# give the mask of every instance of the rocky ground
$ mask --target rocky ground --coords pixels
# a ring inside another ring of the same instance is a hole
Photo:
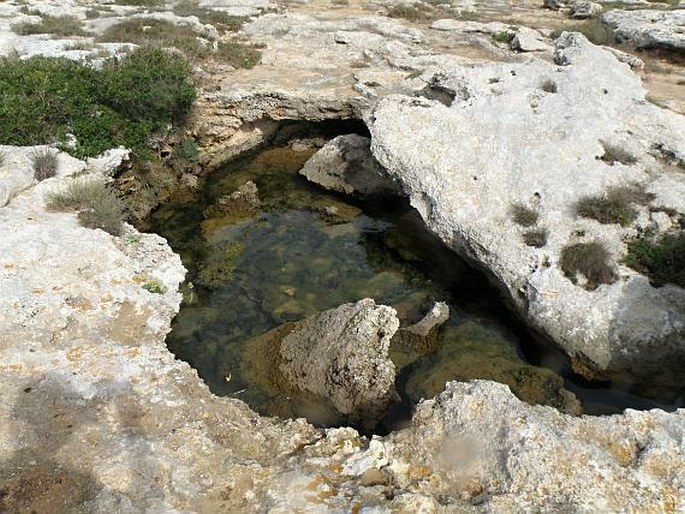
[[[678,381],[685,351],[685,292],[676,286],[653,287],[648,280],[617,261],[626,252],[625,239],[643,228],[668,232],[685,212],[685,127],[682,88],[682,5],[632,4],[618,12],[610,5],[553,2],[548,10],[530,2],[419,4],[408,11],[397,2],[282,3],[202,0],[202,5],[252,17],[237,36],[263,45],[261,64],[247,71],[209,60],[198,67],[203,86],[193,131],[202,144],[207,168],[269,139],[279,120],[363,119],[370,130],[372,154],[410,198],[432,230],[488,273],[527,322],[576,358],[577,365],[591,373],[625,373],[646,380]],[[186,271],[163,239],[126,227],[119,237],[79,226],[75,214],[48,211],[45,197],[76,179],[106,180],[127,152],[118,151],[84,162],[59,152],[57,176],[37,183],[31,168],[32,148],[0,147],[4,157],[0,169],[0,380],[5,399],[0,407],[0,510],[11,512],[348,512],[576,511],[676,512],[685,510],[685,412],[631,411],[609,417],[567,416],[552,408],[523,404],[502,385],[484,381],[448,384],[442,394],[419,405],[408,428],[368,440],[350,428],[317,429],[304,422],[259,417],[240,401],[213,396],[191,367],[170,355],[163,341],[182,299],[177,289]],[[127,16],[163,17],[191,25],[209,39],[213,30],[196,19],[179,20],[164,9],[55,0],[51,2],[0,3],[0,53],[81,56],[120,51],[119,44],[92,42],[92,36],[16,35],[10,26],[46,13],[72,13],[94,35]],[[573,205],[584,194],[600,194],[613,186],[638,184],[652,196],[629,225],[606,224],[573,215]],[[557,265],[567,243],[601,240],[613,258],[612,282],[591,290],[570,282]],[[628,46],[661,51],[666,58],[596,47],[583,36],[567,33],[553,41],[551,31],[569,26],[570,15],[605,9],[602,19]],[[521,244],[525,229],[511,221],[513,204],[521,204],[537,214],[533,225],[548,232],[544,247]],[[607,147],[621,149],[633,159],[606,159]],[[316,392],[349,402],[327,382]]]

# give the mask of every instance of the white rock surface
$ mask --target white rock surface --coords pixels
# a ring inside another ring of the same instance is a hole
[[[685,355],[685,291],[672,285],[654,290],[645,278],[621,265],[618,282],[590,291],[572,285],[559,268],[560,249],[572,241],[602,241],[616,260],[626,252],[621,239],[633,233],[616,225],[604,225],[574,216],[573,205],[581,196],[600,193],[611,186],[638,182],[657,193],[656,205],[667,199],[655,189],[662,179],[674,182],[669,189],[682,188],[683,174],[674,173],[648,153],[655,144],[681,153],[685,147],[685,118],[646,103],[639,79],[610,53],[588,43],[584,36],[565,33],[559,38],[555,65],[537,59],[525,64],[486,64],[479,67],[445,69],[441,84],[448,90],[467,92],[449,106],[427,100],[398,96],[382,99],[369,118],[374,156],[400,182],[427,224],[443,240],[485,270],[529,323],[550,337],[573,358],[578,369],[624,373],[645,381],[681,382]],[[545,248],[533,249],[522,242],[523,229],[512,221],[510,208],[519,202],[540,212],[538,226],[548,229],[549,239]],[[603,154],[602,141],[615,143],[638,156],[637,164],[609,166],[597,158]],[[547,79],[557,85],[557,93],[543,91],[542,84]]]
[[[622,10],[611,10],[602,15],[601,19],[605,23],[615,27],[614,34],[619,40],[627,42],[641,49],[661,49],[679,52],[685,51],[685,9],[669,9],[663,10],[641,9],[628,11]]]

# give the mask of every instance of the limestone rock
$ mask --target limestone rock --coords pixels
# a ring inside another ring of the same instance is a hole
[[[350,303],[308,318],[298,323],[296,328],[283,339],[280,346],[280,370],[287,381],[297,389],[309,392],[328,400],[335,409],[345,415],[360,415],[384,411],[394,396],[394,366],[387,356],[390,342],[399,325],[394,309],[381,305],[377,306],[373,300],[365,299],[355,303]]]
[[[544,37],[537,31],[524,27],[519,27],[510,43],[510,47],[514,50],[524,52],[530,52],[547,51],[551,50],[551,46],[546,41]]]
[[[570,17],[576,19],[585,19],[597,17],[602,13],[603,9],[602,5],[588,0],[576,0],[570,3]]]
[[[401,328],[397,331],[392,341],[392,345],[402,345],[406,349],[412,351],[427,352],[433,350],[436,342],[438,330],[449,318],[450,313],[448,304],[442,302],[436,302],[430,310],[421,320],[407,327]]]
[[[679,52],[685,51],[685,9],[657,10],[645,9],[637,10],[610,10],[601,16],[602,22],[614,27],[614,36],[621,41],[627,42],[640,49],[658,49]]]
[[[536,59],[520,64],[490,64],[469,68],[456,67],[443,73],[441,81],[447,89],[468,91],[467,98],[450,105],[397,95],[382,99],[369,119],[374,156],[400,183],[427,224],[445,242],[486,272],[508,297],[512,306],[531,324],[571,355],[578,370],[623,374],[645,382],[682,383],[685,360],[685,291],[675,286],[651,287],[648,280],[627,267],[618,266],[619,280],[590,291],[571,284],[559,266],[562,249],[576,241],[600,241],[608,248],[614,263],[626,252],[624,240],[632,233],[617,225],[607,225],[575,216],[574,203],[582,196],[604,192],[611,185],[638,183],[658,195],[654,205],[665,205],[676,198],[666,191],[681,191],[685,177],[666,168],[660,157],[652,157],[650,148],[668,148],[668,154],[680,154],[685,148],[685,118],[646,103],[640,79],[610,53],[592,45],[580,34],[563,33],[557,42],[555,65]],[[521,202],[538,212],[537,226],[548,230],[549,238],[544,248],[534,249],[523,244],[523,228],[512,221],[511,208]],[[607,140],[637,155],[635,164],[609,166],[601,160]],[[555,85],[553,90],[546,86],[545,79]],[[681,202],[677,212],[685,212]],[[499,81],[490,86],[493,77]]]
[[[346,194],[358,193],[362,195],[385,194],[398,193],[397,189],[378,164],[370,151],[370,139],[354,134],[335,137],[306,162],[300,173],[309,180],[329,190]]]
[[[548,407],[534,407],[521,403],[502,385],[481,380],[468,383],[450,383],[442,394],[418,406],[410,429],[391,435],[383,441],[384,455],[389,462],[387,469],[394,472],[395,486],[401,488],[409,484],[412,474],[408,469],[425,466],[425,475],[415,487],[428,491],[449,491],[448,496],[478,504],[487,512],[546,511],[550,505],[565,511],[658,511],[683,509],[685,479],[685,446],[679,434],[685,424],[685,409],[671,414],[656,410],[647,412],[627,411],[622,415],[607,417],[570,417]]]

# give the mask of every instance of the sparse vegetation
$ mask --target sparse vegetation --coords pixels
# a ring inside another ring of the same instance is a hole
[[[398,18],[405,19],[409,21],[424,21],[432,18],[429,8],[417,3],[414,4],[402,4],[394,6],[388,11],[388,16],[392,18]]]
[[[5,162],[5,153],[1,151],[0,152],[0,168],[4,166]]]
[[[144,7],[148,8],[161,6],[164,4],[164,0],[116,0],[113,2],[117,5],[133,6]]]
[[[563,31],[572,32],[581,32],[588,40],[597,45],[609,45],[615,43],[616,39],[614,35],[614,27],[603,23],[600,18],[594,18],[589,20],[567,25]],[[556,30],[549,35],[553,39],[559,38],[562,30]]]
[[[220,42],[217,46],[216,54],[219,59],[236,68],[251,69],[261,61],[261,52],[254,47],[237,42]]]
[[[551,79],[548,78],[542,81],[541,88],[542,90],[548,93],[557,93],[557,85],[555,81]]]
[[[58,16],[54,16],[41,13],[42,21],[38,23],[24,22],[12,25],[12,30],[16,33],[20,35],[47,34],[51,34],[59,36],[75,36],[86,35],[79,20],[73,16],[66,15]]]
[[[98,71],[81,63],[59,58],[34,57],[26,60],[0,58],[0,140],[0,144],[23,145],[61,143],[67,142],[67,133],[76,137],[76,146],[63,148],[77,157],[96,155],[107,149],[121,145],[142,153],[146,153],[150,136],[182,121],[189,110],[195,97],[195,90],[189,79],[191,71],[189,64],[181,56],[156,49],[139,49],[121,59],[111,59]]]
[[[614,223],[626,226],[632,222],[637,216],[637,212],[634,205],[639,204],[647,204],[654,198],[653,194],[646,192],[641,186],[622,186],[609,189],[603,196],[587,196],[581,199],[576,203],[575,208],[577,215],[584,217],[593,219],[605,224],[612,224]]]
[[[153,207],[170,194],[176,184],[177,173],[175,169],[166,165],[157,157],[152,157],[146,160],[133,156],[131,160],[130,168],[119,177],[120,188],[126,199],[126,208],[130,218],[134,220],[140,220],[145,218]]]
[[[585,279],[585,285],[586,289],[591,290],[595,289],[601,284],[608,284],[613,283],[616,279],[616,274],[610,263],[610,256],[608,251],[601,243],[594,241],[587,243],[576,243],[565,246],[562,250],[560,260],[560,266],[564,274],[568,278],[576,285],[579,281],[579,274]]]
[[[666,234],[660,237],[644,234],[628,244],[628,253],[624,260],[627,265],[648,276],[656,286],[670,283],[685,288],[685,231],[681,230],[677,232]]]
[[[82,226],[89,228],[99,228],[115,236],[121,233],[124,216],[124,208],[123,203],[113,190],[97,180],[84,180],[73,180],[64,191],[50,194],[47,199],[47,205],[48,209],[59,211],[67,211],[71,210],[78,211],[78,219]]]
[[[205,58],[211,51],[210,47],[197,36],[199,36],[190,25],[177,25],[166,20],[161,20],[150,18],[132,18],[107,28],[97,39],[101,42],[108,42],[131,43],[144,47],[175,48],[183,53],[187,58],[196,60]]]
[[[522,204],[518,203],[511,206],[511,214],[514,221],[518,224],[525,227],[530,227],[537,223],[539,216],[537,212],[527,207]]]
[[[546,229],[532,229],[527,231],[523,234],[523,238],[525,245],[537,248],[541,248],[545,246],[547,242],[548,233]]]
[[[199,153],[199,149],[197,144],[194,139],[184,138],[179,141],[175,146],[173,152],[173,159],[178,159],[186,161],[193,161],[197,160]]]
[[[510,31],[504,30],[506,31],[501,31],[493,33],[491,37],[495,41],[500,43],[504,43],[508,44],[513,40],[516,34],[514,31]]]
[[[219,30],[228,31],[239,31],[247,19],[246,17],[230,15],[224,11],[207,8],[199,6],[197,2],[191,1],[183,1],[174,6],[174,13],[180,16],[195,16],[204,24],[210,24]]]
[[[100,17],[101,15],[99,10],[92,8],[85,10],[85,13],[86,19],[96,19]]]
[[[626,165],[630,165],[636,163],[637,159],[631,154],[629,152],[618,146],[601,141],[604,151],[603,155],[598,158],[610,165],[612,165],[616,162]]]
[[[57,172],[58,166],[57,154],[51,149],[47,148],[45,149],[36,150],[31,157],[32,165],[35,179],[41,181],[55,176]]]

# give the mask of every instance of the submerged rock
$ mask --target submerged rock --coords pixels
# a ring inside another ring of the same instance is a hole
[[[555,65],[535,59],[523,64],[490,63],[474,67],[454,67],[439,76],[447,89],[468,91],[468,96],[447,106],[439,102],[399,95],[383,98],[369,118],[374,156],[399,181],[428,226],[450,246],[484,270],[507,295],[512,306],[534,327],[543,332],[573,357],[577,371],[626,375],[640,381],[683,385],[685,358],[685,290],[672,285],[654,289],[645,277],[617,263],[627,250],[623,241],[636,230],[578,217],[574,204],[585,195],[601,194],[612,186],[638,184],[656,195],[653,205],[668,205],[677,212],[685,214],[685,196],[678,200],[661,192],[667,182],[672,190],[685,189],[685,177],[672,171],[651,149],[666,148],[679,156],[685,149],[685,118],[647,103],[639,78],[609,52],[591,44],[581,34],[564,33],[557,42]],[[562,269],[562,253],[576,244],[597,242],[606,247],[608,276],[617,280],[589,291],[572,283]],[[544,247],[526,246],[525,228],[515,221],[514,209],[522,205],[534,228],[547,231]],[[614,155],[611,166],[607,161],[607,153]]]
[[[359,194],[363,195],[380,194],[398,194],[398,189],[384,172],[370,152],[370,139],[354,134],[350,134],[337,137],[330,141],[320,150],[306,162],[300,173],[309,180],[329,190],[346,194]]]
[[[425,353],[434,349],[437,341],[438,332],[440,328],[449,318],[450,313],[448,304],[442,302],[436,302],[426,315],[419,321],[407,327],[400,328],[394,336],[392,341],[393,345],[398,345],[402,346],[404,350],[412,352]]]

